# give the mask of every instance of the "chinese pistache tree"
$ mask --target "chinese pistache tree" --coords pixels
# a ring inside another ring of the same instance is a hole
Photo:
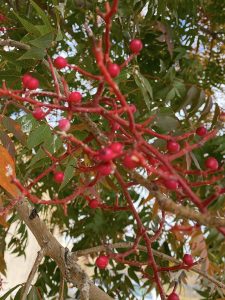
[[[161,299],[176,300],[181,299],[180,292],[193,271],[198,274],[197,291],[202,299],[224,299],[225,285],[225,210],[224,161],[225,147],[223,106],[217,100],[218,91],[222,91],[225,80],[224,74],[225,52],[225,2],[220,0],[113,0],[108,2],[104,0],[38,0],[6,0],[0,2],[0,143],[0,238],[0,273],[7,275],[4,254],[8,250],[17,255],[25,255],[29,227],[41,247],[27,281],[7,292],[3,289],[1,299],[79,299],[87,300],[134,299],[147,299],[154,289]],[[54,236],[55,229],[74,245],[69,249],[63,247]],[[9,244],[5,242],[9,228],[16,223],[15,234],[10,237]],[[84,272],[79,257],[85,257],[90,273]],[[76,287],[73,297],[69,298],[68,293],[71,286]],[[142,297],[136,296],[141,291]]]

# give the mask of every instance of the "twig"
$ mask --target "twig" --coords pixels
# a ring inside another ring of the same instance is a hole
[[[133,243],[131,242],[119,242],[121,243],[117,243],[106,245],[102,245],[87,249],[83,250],[77,251],[75,253],[77,257],[85,256],[91,254],[104,251],[108,251],[110,249],[128,248],[132,247]],[[215,278],[200,270],[199,271],[198,267],[193,266],[195,267],[191,267],[191,271],[192,271],[198,274],[207,279],[213,283],[218,287],[224,290],[225,290],[225,284],[215,279]],[[153,255],[165,260],[170,261],[176,264],[180,264],[181,262],[177,259],[174,258],[159,251],[152,249]],[[138,244],[137,249],[144,252],[148,251],[146,247]]]
[[[184,218],[190,219],[195,221],[201,224],[208,226],[220,227],[224,227],[225,225],[225,218],[220,218],[208,213],[203,214],[201,213],[196,212],[189,207],[185,207],[181,205],[178,205],[173,201],[167,197],[158,192],[156,192],[156,197],[161,207],[165,210],[176,214],[176,216],[181,216]]]
[[[21,300],[25,300],[27,296],[28,292],[33,280],[39,266],[45,254],[45,252],[43,248],[39,251],[38,250],[38,254],[35,261],[33,266],[30,272],[25,285],[24,288],[23,294],[22,295]]]
[[[59,296],[59,300],[64,300],[64,292],[65,282],[64,277],[62,273],[60,273],[60,283]]]

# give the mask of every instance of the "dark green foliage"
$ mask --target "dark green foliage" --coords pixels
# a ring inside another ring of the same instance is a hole
[[[169,134],[173,131],[177,135],[197,128],[202,121],[214,128],[219,125],[220,107],[213,102],[211,95],[214,87],[220,88],[225,82],[224,72],[225,4],[223,0],[212,1],[202,0],[120,0],[118,13],[115,17],[111,32],[112,46],[111,57],[115,63],[121,64],[129,53],[129,41],[136,36],[143,41],[144,49],[116,79],[123,93],[127,96],[128,102],[136,105],[138,110],[134,117],[141,122],[151,115],[156,114],[152,128],[159,133]],[[87,16],[95,36],[99,37],[104,29],[103,25],[97,26],[96,14],[95,10],[97,5],[104,10],[104,5],[98,1],[61,1],[55,0],[43,1],[27,1],[1,1],[0,10],[9,18],[8,25],[18,29],[7,32],[4,37],[23,42],[30,46],[29,50],[21,49],[11,52],[0,50],[0,83],[4,79],[9,87],[21,88],[20,78],[23,73],[30,72],[39,79],[42,88],[50,91],[54,90],[52,79],[45,66],[39,62],[48,55],[51,57],[61,51],[67,53],[69,63],[76,64],[94,74],[98,74],[91,46],[91,41],[87,39],[83,26]],[[52,231],[57,228],[67,239],[73,242],[72,250],[76,251],[110,242],[133,241],[133,231],[129,231],[129,225],[133,224],[133,218],[129,212],[106,212],[99,209],[91,210],[83,197],[79,197],[68,206],[67,216],[59,206],[36,206],[50,224]],[[3,131],[12,134],[12,145],[1,133],[0,140],[8,145],[12,154],[16,151],[13,147],[17,146],[17,175],[22,182],[37,177],[42,170],[50,166],[51,160],[45,155],[44,148],[56,156],[64,153],[63,143],[44,122],[37,122],[30,113],[22,115],[19,107],[9,108],[2,122]],[[128,267],[111,261],[109,270],[99,271],[95,266],[93,280],[114,299],[137,299],[135,292],[142,287],[143,300],[155,286],[146,280],[141,281],[140,274],[135,267]],[[35,195],[40,198],[47,192],[50,198],[63,198],[71,194],[81,181],[90,179],[77,173],[76,166],[84,157],[78,155],[64,160],[60,167],[65,173],[65,181],[59,186],[52,180],[53,174],[49,173],[35,191]],[[39,276],[27,299],[57,299],[59,289],[60,273],[53,261],[46,257],[39,269]],[[225,139],[221,134],[202,148],[194,151],[192,165],[203,168],[205,154],[216,157],[220,162],[225,156]],[[224,239],[215,231],[202,228],[207,237],[206,242],[210,263],[224,267],[224,258],[220,255],[225,253]],[[184,241],[179,241],[171,232],[166,231],[161,240],[154,244],[154,248],[166,254],[181,259],[184,253]],[[139,202],[144,195],[138,191],[131,191],[132,200],[139,208],[144,225],[157,229],[159,218],[153,214],[151,204],[143,206]],[[24,255],[27,239],[27,231],[25,225],[18,222],[16,232],[8,244],[8,250],[17,255]],[[77,77],[74,72],[66,72],[65,77],[71,90],[80,89],[84,91],[84,103],[91,99],[95,86]],[[106,200],[107,205],[113,205],[117,192],[112,176],[100,186],[102,199]],[[77,116],[72,123],[77,138],[83,141],[90,133]],[[203,299],[214,300],[220,297],[219,291],[208,287],[204,282],[198,292]],[[198,190],[200,195],[204,200],[213,189],[207,185]],[[211,205],[215,211],[222,207],[224,212],[224,195]],[[7,230],[0,227],[0,253],[5,252],[5,244],[2,238]],[[94,114],[91,119],[104,128],[108,128],[109,124]],[[203,30],[202,15],[211,16],[206,19],[207,31]],[[162,279],[165,284],[169,283],[169,276],[162,273]],[[168,262],[156,259],[161,266],[168,266]],[[223,282],[225,276],[220,273],[215,275]],[[144,261],[147,257],[145,253],[141,252],[140,256]],[[0,254],[0,264],[4,266],[4,258]],[[9,2],[13,3],[14,11],[9,10]],[[20,288],[13,299],[19,299]],[[0,268],[0,273],[5,274],[5,266]],[[165,143],[154,144],[163,149]],[[124,199],[120,196],[120,204],[126,204]],[[12,216],[8,223],[13,223],[16,217]],[[15,123],[22,126],[16,131]],[[6,99],[0,99],[2,107]],[[193,182],[201,179],[193,176]],[[92,148],[99,149],[94,142]],[[27,105],[27,109],[32,110],[31,106]],[[224,179],[219,183],[224,186]],[[211,47],[214,42],[217,46]]]

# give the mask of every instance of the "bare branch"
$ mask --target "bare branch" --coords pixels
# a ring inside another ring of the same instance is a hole
[[[39,251],[33,266],[29,274],[28,278],[24,287],[24,290],[22,295],[21,300],[25,300],[27,295],[29,291],[29,289],[31,285],[35,275],[42,260],[45,254],[43,247],[40,251]]]
[[[60,283],[59,296],[59,300],[64,300],[64,292],[65,282],[64,277],[62,273],[60,273]]]
[[[83,256],[86,256],[90,254],[97,253],[103,251],[107,251],[111,249],[128,248],[132,247],[134,243],[125,242],[122,242],[113,244],[106,245],[102,245],[87,249],[74,252],[77,257]],[[193,266],[190,270],[200,275],[216,285],[218,287],[224,290],[225,292],[225,284],[217,280],[213,277],[209,275],[205,272],[201,271],[197,266]],[[152,249],[153,254],[158,257],[164,260],[170,261],[176,264],[180,264],[181,262],[177,259],[174,258],[159,251]],[[137,245],[138,250],[145,252],[148,251],[146,247],[141,245]]]
[[[224,227],[225,225],[225,218],[220,218],[208,213],[202,214],[196,212],[189,207],[185,207],[181,205],[178,205],[173,201],[167,197],[158,192],[156,192],[156,197],[161,207],[162,208],[167,211],[171,212],[183,218],[188,219],[194,220],[200,224],[207,225],[205,226]]]
[[[31,219],[29,217],[33,209],[29,202],[22,198],[19,203],[17,203],[15,207],[20,219],[24,221],[34,235],[41,248],[45,250],[44,254],[50,257],[55,261],[64,277],[68,282],[70,282],[84,293],[84,290],[87,291],[87,282],[90,287],[89,300],[112,300],[112,298],[92,283],[88,276],[81,268],[77,262],[75,255],[71,253],[68,249],[63,247],[56,239],[48,229],[45,223],[36,215],[35,218]]]

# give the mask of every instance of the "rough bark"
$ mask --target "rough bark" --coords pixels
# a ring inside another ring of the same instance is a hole
[[[61,245],[51,233],[44,222],[37,215],[33,214],[34,218],[29,218],[29,217],[33,211],[33,209],[27,200],[23,199],[15,207],[20,218],[20,219],[24,221],[34,235],[41,248],[45,251],[46,255],[52,258],[56,263],[60,269],[66,280],[81,290],[87,286],[86,284],[88,280],[88,285],[90,289],[89,296],[89,300],[113,300],[108,295],[99,288],[93,284],[88,276],[82,269],[76,261],[76,257],[66,248]]]

